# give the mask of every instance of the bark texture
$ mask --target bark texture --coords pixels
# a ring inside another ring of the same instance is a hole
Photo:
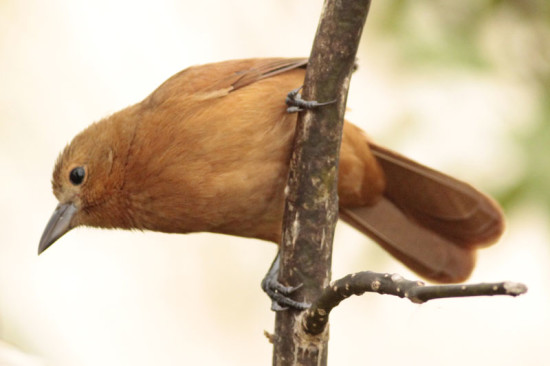
[[[321,102],[335,101],[334,103],[300,113],[297,126],[287,188],[287,197],[283,225],[283,237],[281,245],[281,266],[278,280],[285,285],[304,284],[296,293],[296,300],[313,302],[330,282],[333,234],[338,217],[337,175],[343,121],[350,78],[354,66],[357,49],[370,4],[367,0],[326,0],[324,6],[307,68],[302,98]],[[300,311],[289,310],[277,313],[275,327],[273,365],[327,365],[328,326],[317,335],[308,334],[302,326]]]

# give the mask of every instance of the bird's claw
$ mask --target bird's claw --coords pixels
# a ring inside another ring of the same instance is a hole
[[[310,101],[302,99],[301,94],[298,92],[302,89],[303,85],[299,87],[290,91],[287,95],[285,102],[287,105],[287,113],[294,113],[303,111],[305,109],[313,109],[317,108],[321,106],[328,105],[336,102],[336,100],[321,103],[316,101]]]
[[[283,311],[290,308],[298,310],[304,310],[309,308],[311,304],[294,300],[289,297],[292,294],[297,290],[302,287],[303,283],[296,286],[285,286],[278,281],[278,276],[280,265],[280,253],[279,251],[268,272],[262,281],[261,286],[264,292],[269,296],[272,301],[271,309],[274,311]]]
[[[264,291],[270,297],[272,301],[271,310],[276,311],[283,311],[289,308],[300,310],[304,310],[309,308],[311,304],[304,302],[300,302],[289,298],[288,296],[295,292],[298,289],[302,287],[302,284],[295,286],[287,286],[283,285],[279,282],[277,280],[266,277],[262,282],[261,286]]]

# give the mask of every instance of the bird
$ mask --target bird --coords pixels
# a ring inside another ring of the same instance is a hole
[[[62,151],[55,164],[52,180],[53,192],[59,202],[39,241],[39,255],[71,229],[79,226],[147,230],[169,233],[211,232],[260,239],[278,244],[281,238],[286,183],[298,113],[289,113],[285,101],[288,92],[303,84],[308,58],[257,58],[226,61],[189,67],[169,78],[142,101],[93,123],[77,135]],[[497,202],[469,184],[427,167],[374,142],[357,126],[345,120],[339,161],[338,190],[340,218],[379,244],[394,257],[425,279],[438,283],[453,283],[465,281],[474,269],[477,249],[495,243],[504,231],[504,216]]]

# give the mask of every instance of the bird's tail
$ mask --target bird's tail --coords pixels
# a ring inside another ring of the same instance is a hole
[[[420,275],[436,282],[462,282],[471,274],[475,264],[475,252],[477,248],[489,245],[498,239],[504,228],[503,215],[497,203],[468,184],[421,165],[387,149],[369,142],[370,147],[386,176],[386,189],[382,198],[374,206],[353,208],[341,208],[340,215],[342,219],[370,237],[377,242],[388,252]]]

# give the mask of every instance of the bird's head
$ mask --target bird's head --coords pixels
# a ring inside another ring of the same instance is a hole
[[[75,137],[59,156],[55,165],[52,180],[53,191],[59,203],[49,221],[40,240],[38,252],[40,254],[71,229],[78,226],[111,227],[123,227],[123,211],[124,194],[122,189],[124,180],[124,169],[128,156],[133,132],[131,126],[120,124],[116,114],[107,119],[91,125]]]

